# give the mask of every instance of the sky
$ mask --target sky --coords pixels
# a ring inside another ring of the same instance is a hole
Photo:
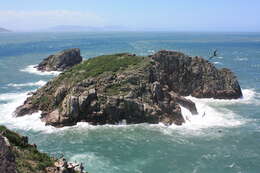
[[[180,31],[217,31],[260,32],[260,0],[171,0],[1,0],[0,7],[0,26],[15,31],[28,31],[45,29],[59,25],[71,25],[93,27],[108,27],[110,26],[122,28],[127,28],[133,30],[137,30]]]

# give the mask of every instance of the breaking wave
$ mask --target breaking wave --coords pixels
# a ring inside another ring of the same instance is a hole
[[[35,82],[24,83],[20,84],[11,83],[6,86],[20,88],[21,87],[36,86],[38,86],[39,87],[44,85],[48,82],[42,80]]]
[[[220,62],[215,61],[217,62],[212,62],[215,64],[224,64]]]
[[[29,73],[39,75],[52,75],[56,76],[60,74],[61,72],[56,71],[44,72],[40,71],[35,68],[35,66],[38,66],[36,65],[30,65],[25,68],[20,70],[20,71]]]
[[[52,127],[46,127],[44,123],[40,120],[40,112],[31,115],[20,117],[14,117],[14,112],[16,108],[17,107],[23,104],[24,100],[28,97],[28,92],[23,92],[25,93],[12,93],[0,94],[0,101],[7,101],[7,103],[0,104],[0,123],[9,127],[14,128],[26,130],[45,131],[49,131],[54,128]]]
[[[226,99],[222,99],[204,98],[195,98],[190,96],[186,97],[186,98],[190,99],[196,103],[199,102],[203,102],[208,104],[223,105],[240,104],[253,104],[258,105],[259,103],[259,102],[256,98],[258,94],[254,89],[242,89],[243,97],[240,99],[232,99],[228,100]]]
[[[45,126],[44,122],[40,121],[40,112],[25,116],[21,117],[14,117],[13,113],[17,107],[21,105],[28,96],[28,92],[20,93],[12,93],[0,94],[0,101],[4,101],[7,103],[0,104],[0,124],[6,125],[12,128],[16,128],[26,130],[30,130],[39,131],[47,133],[57,132],[62,130],[79,129],[77,130],[84,129],[111,128],[125,128],[139,126],[145,126],[145,128],[153,129],[155,128],[168,132],[173,128],[172,132],[184,132],[184,131],[188,132],[196,130],[197,131],[213,127],[233,127],[238,126],[244,124],[247,120],[241,116],[224,107],[225,105],[234,104],[259,104],[259,100],[256,99],[257,94],[254,90],[250,89],[244,89],[243,92],[244,97],[240,99],[234,100],[205,99],[201,99],[190,97],[186,97],[194,102],[195,102],[198,110],[198,115],[193,115],[185,108],[181,107],[183,115],[186,121],[183,126],[170,125],[172,126],[166,126],[161,124],[153,125],[144,124],[140,125],[125,125],[127,124],[114,125],[92,126],[87,123],[79,122],[76,126],[60,128],[55,128],[51,126]]]

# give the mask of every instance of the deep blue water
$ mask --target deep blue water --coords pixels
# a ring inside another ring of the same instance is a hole
[[[10,128],[30,137],[30,142],[37,144],[40,150],[56,156],[62,153],[72,161],[83,161],[87,171],[91,173],[191,173],[260,173],[260,40],[260,33],[178,33],[156,32],[111,32],[109,33],[0,33],[0,124],[6,125]],[[182,113],[191,120],[181,127],[143,124],[139,125],[101,126],[91,126],[82,122],[76,126],[59,129],[44,126],[39,119],[39,113],[21,118],[13,118],[12,113],[27,97],[26,93],[41,86],[55,75],[37,73],[32,67],[50,54],[72,47],[80,47],[83,58],[87,58],[109,53],[128,52],[143,55],[148,55],[162,49],[177,50],[192,56],[202,56],[207,58],[214,49],[219,49],[220,57],[214,59],[213,63],[220,68],[227,67],[236,73],[243,91],[244,99],[235,100],[191,99],[195,101],[200,113],[207,112],[207,116],[203,118],[200,115],[193,117],[184,108]]]

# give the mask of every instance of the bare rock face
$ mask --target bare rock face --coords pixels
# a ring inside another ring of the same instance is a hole
[[[167,85],[171,90],[184,96],[192,95],[192,96],[200,98],[205,98],[228,99],[236,99],[242,97],[241,89],[237,80],[234,74],[228,69],[222,69],[218,70],[213,64],[206,60],[200,57],[196,57],[192,58],[182,53],[173,51],[160,51],[151,57],[156,61],[156,70],[154,74],[161,83]]]
[[[17,173],[15,159],[15,154],[12,152],[10,143],[9,142],[7,138],[1,135],[0,136],[0,172],[3,173]]]
[[[143,57],[124,54],[107,55],[89,59],[74,68],[61,74],[41,88],[26,100],[24,104],[16,109],[16,116],[22,116],[26,114],[30,114],[39,110],[42,111],[42,119],[48,125],[59,127],[73,125],[81,121],[88,122],[94,125],[103,124],[117,124],[124,120],[129,124],[138,123],[157,123],[161,122],[168,125],[173,123],[179,125],[185,122],[181,112],[181,106],[186,108],[193,114],[197,114],[196,105],[190,100],[183,97],[190,95],[200,98],[234,99],[242,97],[242,93],[239,84],[234,75],[229,69],[222,69],[218,70],[214,65],[200,57],[190,57],[179,52],[171,51],[161,51],[149,57]]]
[[[54,55],[51,55],[43,60],[36,68],[41,71],[63,71],[77,64],[81,63],[82,59],[81,55],[80,54],[80,49],[76,48],[72,48],[74,49],[68,49],[58,53]]]

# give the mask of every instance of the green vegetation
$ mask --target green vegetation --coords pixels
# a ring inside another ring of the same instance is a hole
[[[107,87],[105,91],[107,95],[111,95],[109,96],[116,95],[123,95],[127,94],[129,89],[127,87],[128,85],[127,81],[122,81],[122,82],[111,85],[108,87]]]
[[[18,146],[22,148],[26,147],[29,144],[26,144],[25,139],[23,137],[16,133],[7,129],[5,126],[0,126],[0,132],[4,132],[4,136],[8,138],[9,142],[14,146]]]
[[[79,83],[88,78],[93,77],[96,79],[94,80],[104,79],[109,76],[119,73],[121,74],[130,72],[131,73],[139,73],[137,72],[143,73],[143,69],[149,65],[150,65],[150,59],[146,57],[140,56],[129,55],[128,53],[119,53],[121,54],[105,55],[96,57],[86,60],[80,64],[74,66],[68,70],[65,71],[51,81],[46,85],[40,89],[40,95],[36,95],[31,97],[32,104],[37,105],[38,109],[46,111],[51,111],[59,107],[60,103],[57,104],[55,101],[54,94],[57,90],[57,88],[63,85],[69,90]],[[124,95],[128,93],[129,82],[120,83],[112,85],[105,90],[105,94],[110,95]]]
[[[15,148],[14,153],[15,151],[17,167],[19,172],[21,173],[26,172],[30,173],[34,173],[42,171],[47,167],[49,166],[53,166],[54,160],[47,155],[47,154],[39,152],[36,148],[30,147],[27,148],[22,150],[18,148]]]
[[[44,171],[44,167],[45,168],[49,166],[53,166],[54,160],[46,154],[44,153],[39,152],[33,145],[28,144],[27,139],[27,138],[20,135],[14,132],[9,130],[5,127],[4,126],[0,126],[0,133],[4,132],[3,133],[4,136],[7,137],[12,146],[12,151],[15,153],[16,159],[17,168],[19,173],[40,173]]]
[[[74,84],[85,79],[89,77],[96,77],[101,74],[105,72],[109,72],[114,73],[125,70],[125,69],[137,66],[142,62],[144,61],[145,57],[135,56],[130,56],[126,53],[120,53],[122,54],[105,55],[89,59],[80,64],[77,65],[66,71],[56,78],[53,82],[58,84],[63,81],[66,81],[73,85]]]

